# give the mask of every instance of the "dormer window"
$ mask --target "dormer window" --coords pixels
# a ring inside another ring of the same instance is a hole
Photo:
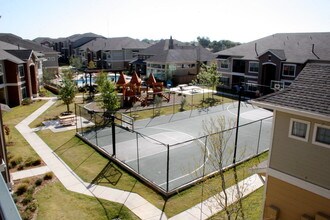
[[[283,67],[282,76],[293,77],[295,77],[296,65],[294,64],[283,64]]]

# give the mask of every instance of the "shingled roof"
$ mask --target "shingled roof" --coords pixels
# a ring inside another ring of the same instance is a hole
[[[276,109],[283,109],[292,110],[296,112],[301,112],[314,115],[320,116],[324,116],[330,120],[330,63],[307,63],[306,65],[299,75],[287,89],[261,97],[253,101],[253,103],[259,106],[267,108]]]
[[[32,51],[33,50],[6,50],[6,52],[7,52],[22,60],[27,60],[31,57]]]
[[[108,39],[101,38],[97,38],[88,42],[80,47],[80,49],[85,50],[88,48],[93,51],[98,51],[102,50],[104,51],[109,50],[113,50],[134,49],[144,49],[151,45],[144,42],[128,37],[118,37],[116,38],[106,38]]]
[[[42,46],[35,42],[29,40],[23,39],[20,37],[13,34],[7,33],[0,33],[0,41],[6,42],[10,44],[15,45],[21,49],[21,48],[30,49],[38,52],[47,53],[58,53],[52,49],[48,47]]]
[[[300,63],[304,63],[308,60],[317,60],[317,59],[330,61],[330,32],[321,32],[317,33],[280,33],[272,35],[250,42],[242,44],[238,46],[227,49],[216,53],[218,56],[229,57],[227,56],[237,57],[241,59],[250,60],[256,60],[259,55],[264,53],[269,50],[282,58],[284,58],[286,62]]]

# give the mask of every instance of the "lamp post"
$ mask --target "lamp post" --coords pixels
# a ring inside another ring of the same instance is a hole
[[[236,129],[235,140],[234,147],[233,164],[237,163],[236,162],[237,147],[238,137],[239,121],[240,113],[241,97],[243,90],[244,92],[244,88],[243,86],[239,86],[237,90],[238,94],[238,108],[237,112]]]

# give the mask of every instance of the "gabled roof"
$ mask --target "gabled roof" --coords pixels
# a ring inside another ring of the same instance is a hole
[[[15,45],[2,41],[0,41],[0,49],[7,50],[16,50],[19,48],[17,47],[19,46]],[[24,48],[23,48],[21,49],[26,49]]]
[[[32,50],[6,50],[6,52],[7,52],[18,58],[22,60],[28,60],[31,56],[32,54]]]
[[[165,50],[160,53],[153,56],[146,60],[146,62],[168,63],[186,63],[184,62],[209,61],[215,59],[215,55],[206,49],[201,46],[192,46],[194,47],[183,48],[169,49]]]
[[[312,115],[322,116],[326,118],[330,121],[330,63],[307,63],[304,68],[293,82],[287,89],[261,97],[253,101],[257,105],[267,108],[276,109],[285,109]]]
[[[154,55],[162,53],[164,51],[169,49],[170,39],[162,39],[157,43],[153,45],[152,45],[146,49],[142,52],[139,54],[144,55]],[[187,46],[187,44],[173,39],[173,43],[174,49],[181,48],[179,47]]]
[[[21,48],[30,49],[38,52],[47,53],[58,53],[52,49],[51,48],[39,45],[39,44],[29,40],[22,39],[22,38],[12,34],[6,33],[0,33],[0,41],[2,41],[6,42],[10,44],[16,45],[16,50],[19,46]]]
[[[247,60],[256,60],[259,55],[264,53],[269,50],[271,50],[276,53],[281,50],[285,53],[286,62],[300,63],[304,63],[308,60],[314,60],[318,59],[323,60],[330,60],[330,32],[320,32],[318,33],[280,33],[272,35],[247,43],[242,44],[238,46],[221,51],[217,52],[217,55],[237,57]],[[312,49],[314,44],[314,50]]]
[[[93,51],[97,51],[104,50],[102,51],[113,50],[134,49],[144,49],[150,46],[150,45],[144,42],[134,39],[127,37],[119,37],[115,38],[106,38],[108,39],[101,38],[97,38],[85,44],[80,47],[81,50],[86,50],[87,48]]]
[[[20,64],[20,63],[24,63],[24,61],[9,53],[1,49],[0,50],[0,60],[8,60],[15,63]]]
[[[284,50],[270,49],[266,51],[258,56],[259,57],[260,57],[266,53],[269,52],[275,55],[276,56],[282,61],[286,60],[286,58]]]

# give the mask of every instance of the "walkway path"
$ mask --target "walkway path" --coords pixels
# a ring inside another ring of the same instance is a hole
[[[56,99],[51,99],[45,104],[17,125],[16,128],[23,136],[31,146],[48,166],[29,171],[28,170],[13,174],[14,178],[20,178],[44,172],[50,170],[52,171],[63,185],[68,190],[87,195],[96,197],[123,204],[127,207],[141,219],[151,219],[163,220],[167,219],[166,215],[159,209],[137,194],[102,186],[92,184],[84,182],[77,176],[71,168],[66,165],[28,125],[51,106],[55,103]],[[211,198],[201,203],[171,218],[172,219],[205,219],[221,210],[216,208],[215,198]],[[254,175],[240,182],[240,187],[247,188],[244,192],[245,196],[262,186],[262,181],[255,175]],[[235,190],[230,189],[227,190],[235,199]],[[201,216],[201,208],[202,207],[203,213]]]

